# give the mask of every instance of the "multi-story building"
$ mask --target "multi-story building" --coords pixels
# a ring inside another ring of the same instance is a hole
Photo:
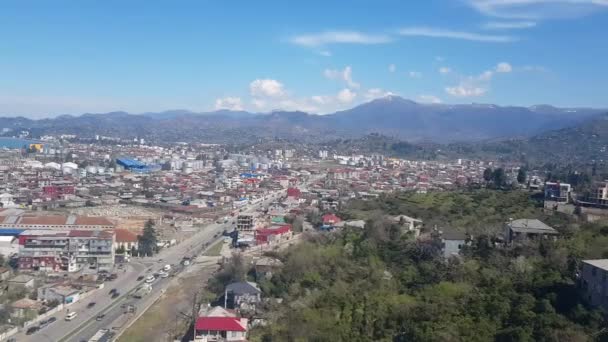
[[[253,214],[242,214],[237,216],[236,227],[238,231],[247,231],[249,232],[254,230],[255,226],[255,218]]]
[[[0,228],[21,229],[65,229],[69,230],[78,229],[83,230],[94,229],[98,229],[102,230],[107,229],[114,229],[114,223],[104,217],[94,217],[71,215],[35,215],[22,210],[10,209],[0,209]]]
[[[115,235],[114,231],[96,230],[27,230],[19,235],[19,256],[18,263],[20,269],[29,270],[56,271],[63,271],[74,272],[86,267],[101,270],[111,270],[114,264],[114,247]]]
[[[584,298],[589,304],[603,309],[608,311],[608,259],[599,259],[595,260],[583,260],[578,284]]]
[[[570,201],[571,185],[567,183],[553,182],[545,182],[544,193],[545,200],[552,201],[567,203]]]

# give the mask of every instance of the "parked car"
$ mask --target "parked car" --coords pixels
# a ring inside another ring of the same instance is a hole
[[[119,297],[120,295],[121,294],[117,291],[113,293],[111,297],[113,299],[115,299]]]
[[[56,317],[50,317],[47,321],[47,325],[55,322],[57,319]]]
[[[144,276],[139,276],[137,279],[137,281],[140,281],[144,279]]]
[[[87,304],[87,308],[89,309],[93,308],[96,304],[96,302],[91,302]]]
[[[104,316],[105,318],[105,314],[100,314],[96,316],[96,321],[100,321],[103,320]]]
[[[113,295],[116,291],[117,293],[117,290],[118,289],[114,288],[109,291],[109,295]]]
[[[41,329],[37,326],[33,326],[33,327],[28,328],[26,332],[26,335],[31,335],[35,333],[39,330]]]

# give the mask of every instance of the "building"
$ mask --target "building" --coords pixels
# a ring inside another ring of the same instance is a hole
[[[259,229],[255,231],[255,239],[257,245],[264,244],[273,243],[277,243],[288,240],[292,237],[291,225],[286,224],[284,225],[271,227],[269,228]]]
[[[590,305],[601,308],[606,311],[608,311],[608,259],[598,259],[596,260],[583,260],[582,263],[578,284],[580,290],[583,297]]]
[[[393,221],[399,224],[405,228],[407,232],[412,232],[416,238],[420,235],[420,229],[421,231],[423,225],[423,221],[418,219],[413,218],[406,215],[400,215],[393,217]]]
[[[94,217],[71,215],[38,215],[22,211],[16,212],[12,210],[0,211],[0,232],[3,228],[8,229],[22,229],[26,230],[39,229],[49,230],[50,229],[56,229],[60,230],[64,229],[93,230],[101,230],[99,229],[111,230],[115,227],[114,223],[105,217]]]
[[[441,242],[442,252],[445,259],[449,259],[453,257],[458,257],[462,248],[466,245],[467,237],[466,233],[450,229],[442,231],[440,236]]]
[[[223,317],[199,317],[195,323],[195,334],[194,341],[201,342],[205,342],[226,341],[230,342],[235,341],[246,341],[247,327],[247,319],[234,317]]]
[[[30,289],[34,287],[35,281],[34,277],[32,277],[28,275],[20,274],[22,275],[18,275],[11,279],[7,280],[8,288],[9,291],[21,289]]]
[[[571,185],[567,183],[553,182],[546,182],[544,189],[544,199],[548,201],[554,201],[564,203],[569,203],[570,201]]]
[[[56,301],[61,304],[68,304],[76,302],[80,299],[80,290],[76,289],[72,287],[59,284],[52,284],[44,286],[37,289],[38,296],[36,297],[40,300],[48,302],[52,301]]]
[[[4,257],[9,257],[17,253],[18,251],[18,239],[11,235],[6,235],[8,236],[0,236],[0,254],[6,256]]]
[[[517,220],[512,220],[505,225],[505,242],[509,244],[514,242],[523,241],[531,239],[554,238],[560,234],[556,230],[537,219],[519,219]]]
[[[71,195],[75,195],[75,187],[71,184],[63,184],[59,183],[57,184],[49,185],[43,187],[43,194],[45,198],[53,199],[64,198]]]
[[[273,273],[277,270],[281,268],[283,264],[279,259],[268,257],[262,257],[255,262],[255,269],[256,279],[265,278],[271,278]]]
[[[229,284],[226,288],[224,296],[225,298],[225,307],[229,307],[228,303],[230,303],[233,308],[242,310],[255,311],[256,304],[261,301],[261,291],[257,284],[252,282],[238,282]]]
[[[115,251],[120,248],[124,249],[126,253],[130,255],[132,249],[138,249],[139,235],[127,229],[115,229],[115,235],[116,233],[114,248]]]
[[[238,231],[246,231],[250,232],[254,230],[255,226],[255,216],[252,214],[241,214],[237,216],[236,225],[236,227]]]
[[[101,270],[111,270],[114,265],[114,249],[115,235],[114,231],[90,230],[73,230],[69,231],[45,230],[28,230],[19,235],[19,253],[18,264],[20,269],[25,270],[60,271],[74,272],[86,267]]]

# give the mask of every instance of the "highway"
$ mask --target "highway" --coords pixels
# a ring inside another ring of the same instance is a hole
[[[218,234],[225,230],[231,230],[233,225],[229,222],[225,224],[212,223],[202,228],[195,234],[177,245],[163,250],[158,254],[152,257],[134,259],[125,267],[124,271],[117,271],[118,279],[106,283],[104,288],[95,291],[88,297],[72,305],[68,308],[70,312],[75,311],[78,315],[71,321],[65,321],[65,315],[69,312],[65,309],[53,315],[57,321],[31,335],[25,335],[25,330],[13,336],[20,342],[57,341],[74,342],[87,341],[99,330],[105,328],[112,328],[114,323],[123,315],[125,310],[122,306],[131,304],[137,307],[147,308],[152,303],[146,302],[154,298],[154,294],[167,289],[171,278],[158,278],[152,285],[152,292],[140,300],[129,295],[143,283],[143,279],[138,282],[137,277],[144,276],[157,272],[166,264],[174,265],[172,272],[179,272],[183,268],[180,263],[184,256],[195,256],[200,254],[218,238]],[[243,208],[245,212],[252,212],[276,200],[281,193],[276,193],[260,203]],[[109,293],[110,289],[115,289],[121,294],[118,298],[112,299]],[[104,318],[99,321],[95,318],[100,314],[105,314]],[[95,306],[91,308],[86,308],[90,302],[96,302]]]

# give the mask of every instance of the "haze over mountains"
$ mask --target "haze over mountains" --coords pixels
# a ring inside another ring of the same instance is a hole
[[[479,104],[450,105],[444,104],[421,104],[395,96],[387,96],[358,106],[351,109],[327,115],[318,115],[301,112],[276,111],[264,114],[224,110],[206,113],[196,113],[184,110],[176,110],[157,113],[132,114],[121,112],[75,116],[65,115],[50,119],[33,120],[21,117],[0,117],[0,128],[9,128],[13,131],[28,130],[34,136],[49,134],[75,134],[92,137],[97,134],[127,138],[143,137],[149,140],[171,142],[176,141],[245,142],[264,137],[276,137],[315,141],[333,139],[337,137],[356,137],[372,133],[378,133],[409,141],[428,141],[439,142],[470,141],[531,136],[543,132],[575,125],[606,111],[600,109],[578,108],[563,109],[545,105],[529,107],[502,106]]]

